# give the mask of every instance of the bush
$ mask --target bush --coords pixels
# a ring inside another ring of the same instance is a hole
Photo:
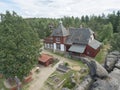
[[[70,66],[69,65],[66,61],[64,65],[66,66]]]
[[[63,86],[64,87],[66,87],[70,89],[74,88],[76,84],[71,82],[70,79],[68,79]]]

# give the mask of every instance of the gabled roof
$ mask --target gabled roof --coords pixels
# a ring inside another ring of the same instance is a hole
[[[41,55],[38,59],[38,61],[44,62],[43,63],[48,61],[49,60],[53,58],[53,57],[47,54],[41,54]]]
[[[90,29],[88,28],[70,28],[69,31],[70,34],[67,40],[66,39],[66,44],[78,43],[79,44],[88,44],[90,37],[94,32]]]
[[[93,41],[92,39],[92,41],[88,43],[88,45],[95,49],[96,49],[101,46],[101,43],[98,41],[94,39]]]
[[[63,25],[61,20],[58,27],[58,28],[54,30],[53,31],[51,35],[52,36],[68,36],[69,34],[68,30],[66,30],[66,29]]]
[[[69,49],[69,51],[80,53],[83,53],[85,51],[86,45],[72,45]]]

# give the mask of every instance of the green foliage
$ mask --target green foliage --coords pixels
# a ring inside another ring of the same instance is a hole
[[[76,84],[71,82],[71,81],[70,77],[65,83],[63,86],[64,87],[66,87],[70,89],[74,88]]]
[[[116,33],[115,35],[114,33],[113,39],[112,37],[111,42],[112,50],[115,50],[120,51],[120,33]]]
[[[119,41],[120,37],[119,35],[120,29],[120,11],[109,14],[106,16],[103,14],[99,16],[82,16],[81,18],[77,17],[65,17],[57,19],[47,18],[34,18],[22,19],[22,17],[18,16],[15,12],[11,13],[7,11],[6,14],[1,14],[0,31],[0,72],[1,72],[7,77],[13,77],[16,75],[22,78],[27,75],[32,68],[36,62],[36,56],[37,56],[40,45],[39,40],[39,38],[42,38],[42,39],[50,35],[53,29],[57,27],[59,19],[60,20],[62,20],[64,25],[66,28],[70,27],[74,27],[79,28],[81,24],[84,27],[88,27],[92,29],[95,33],[96,38],[105,44],[109,42],[111,40],[112,49],[114,50],[118,50],[120,51],[119,47],[120,45]]]
[[[96,38],[102,42],[107,43],[113,35],[113,33],[117,33],[120,32],[120,15],[119,11],[117,12],[113,12],[112,14],[108,14],[106,17],[104,14],[97,16],[89,16],[85,15],[87,16],[82,16],[81,18],[77,17],[68,17],[66,16],[62,18],[57,19],[47,18],[29,18],[24,20],[28,22],[27,23],[31,26],[31,28],[37,32],[40,38],[44,38],[48,36],[50,36],[50,35],[52,31],[52,30],[56,28],[58,24],[58,21],[61,20],[63,21],[63,25],[68,29],[70,27],[74,27],[79,28],[82,24],[82,26],[87,28],[91,28],[95,33]]]
[[[98,33],[99,37],[98,35],[98,38],[101,42],[105,42],[103,41],[108,40],[109,41],[111,37],[112,39],[113,33],[113,28],[111,23],[108,24],[104,25],[101,26],[101,29]]]
[[[2,18],[2,20],[0,24],[0,72],[2,72],[6,78],[17,76],[21,79],[25,76],[29,74],[30,71],[33,67],[37,61],[37,55],[39,51],[40,46],[39,37],[38,39],[38,34],[33,30],[31,28],[22,18],[23,17],[18,16],[15,12],[11,13],[7,11],[6,12]]]
[[[51,33],[54,27],[55,29],[57,21],[56,19],[46,18],[31,18],[29,19],[29,18],[24,20],[30,25],[32,29],[38,33],[39,37],[40,38],[44,38],[50,36]]]
[[[66,61],[64,64],[65,66],[69,66],[69,65]]]
[[[104,63],[105,57],[107,56],[104,54],[108,52],[105,52],[102,48],[100,51],[95,58],[95,60],[99,62],[100,63]]]
[[[115,33],[119,32],[118,31],[117,29],[120,24],[120,11],[117,11],[117,13],[113,12],[113,14],[108,14],[108,21],[112,23],[113,27],[114,34]]]

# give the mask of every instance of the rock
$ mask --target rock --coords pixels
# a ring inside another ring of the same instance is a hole
[[[71,78],[71,82],[72,84],[76,84],[76,82],[74,78]]]
[[[108,73],[104,67],[97,62],[95,62],[96,64],[96,76],[100,77],[98,78],[103,78],[108,77]]]
[[[103,79],[103,80],[98,78],[92,85],[91,88],[91,90],[118,90],[119,85],[118,82],[117,83],[115,78],[109,79]],[[116,82],[116,83],[115,84],[115,82]]]
[[[118,59],[117,63],[115,65],[116,68],[120,69],[120,59]]]
[[[92,77],[91,79],[87,81],[88,80],[84,80],[75,90],[120,90],[120,52],[114,51],[107,55],[106,59],[105,64],[104,63],[105,68],[97,62],[94,60],[89,60],[85,58],[83,59],[82,57],[82,62],[83,60],[85,64],[86,63],[88,67],[90,70],[89,69],[90,73],[91,78]],[[107,72],[108,70],[109,72],[109,73]]]
[[[120,69],[116,68],[114,68],[114,70],[109,74],[111,78],[113,77],[117,79],[119,82],[120,84]]]
[[[107,57],[108,58],[117,58],[117,56],[112,54],[108,54]]]
[[[74,72],[70,77],[72,78],[76,77],[75,76]]]
[[[116,68],[115,67],[111,73],[110,72],[110,77],[113,78],[113,84],[118,83],[118,90],[120,90],[120,69]],[[115,80],[114,81],[114,79],[115,79]]]
[[[120,85],[119,87],[120,81],[120,69],[115,68],[109,75],[109,78],[103,79],[97,78],[97,79],[92,85],[92,86],[91,90],[120,90]]]
[[[87,72],[87,68],[81,68],[80,71],[80,73],[86,73]]]
[[[71,90],[68,88],[62,88],[62,90]]]
[[[88,90],[92,83],[92,79],[90,75],[89,75],[86,77],[85,78],[82,82],[75,90]]]
[[[108,54],[116,55],[116,56],[120,55],[120,52],[118,51],[113,51]]]
[[[104,67],[94,60],[89,60],[85,58],[84,57],[84,61],[87,65],[90,70],[90,74],[93,78],[94,77],[104,78],[108,76],[108,73]]]
[[[115,66],[115,65],[117,61],[117,56],[113,55],[107,55],[105,62],[105,65],[104,65],[106,69],[108,72],[112,71]]]

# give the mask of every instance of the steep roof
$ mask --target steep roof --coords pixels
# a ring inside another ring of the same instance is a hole
[[[78,43],[79,44],[88,44],[90,37],[94,32],[90,29],[88,28],[70,28],[69,31],[70,35],[68,37],[66,41],[66,44]]]
[[[53,31],[51,35],[52,36],[68,36],[69,34],[68,30],[66,30],[66,29],[63,25],[61,20],[58,27],[58,28],[54,30]]]
[[[92,41],[88,43],[88,45],[95,49],[96,49],[101,46],[101,43],[98,41],[94,39],[93,41],[92,39]]]
[[[47,54],[41,54],[41,56],[37,59],[42,62],[46,62],[51,59],[53,59],[53,57]]]

